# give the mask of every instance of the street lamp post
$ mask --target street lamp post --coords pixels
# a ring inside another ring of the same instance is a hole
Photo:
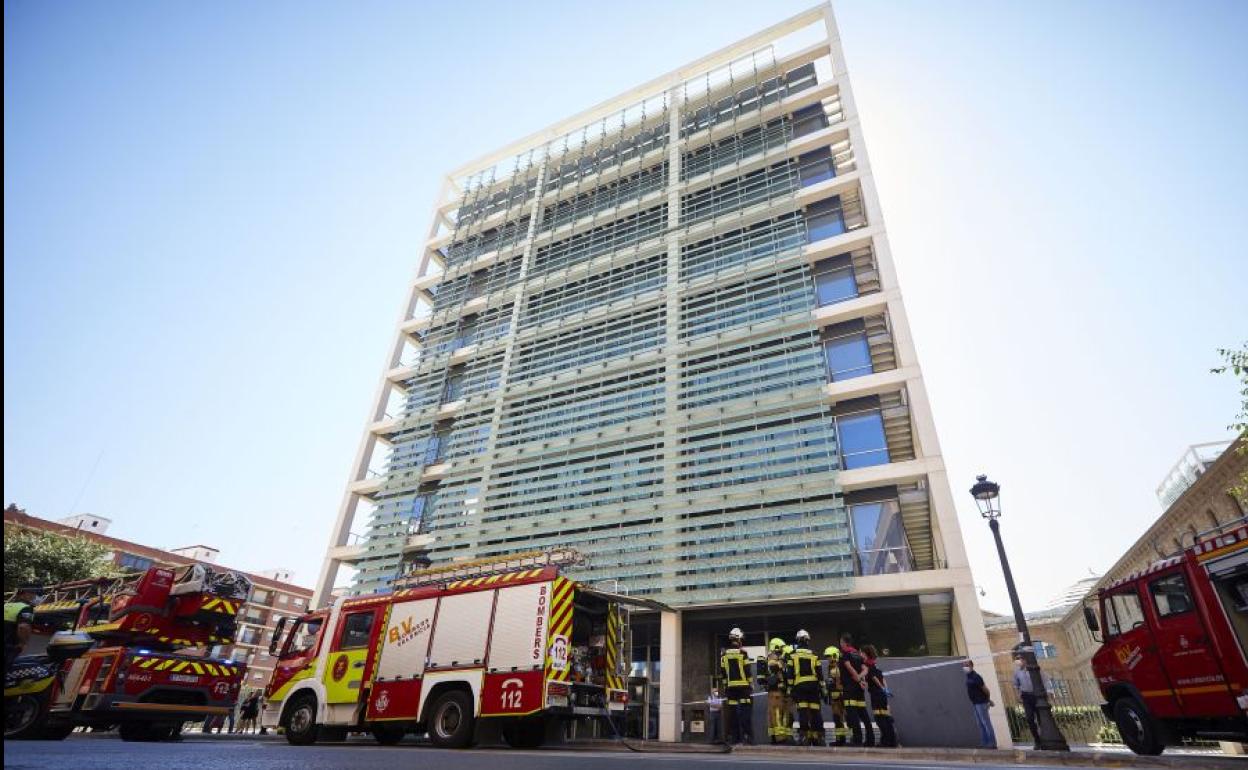
[[[975,484],[970,490],[983,517],[989,520],[989,525],[993,533],[1016,623],[1023,646],[1021,656],[1032,680],[1038,733],[1036,748],[1041,750],[1070,751],[1069,746],[1054,719],[1041,673],[1033,648],[1029,630],[1019,600],[1011,570],[1000,533],[998,519],[1001,514],[999,492],[999,485],[988,480],[985,475],[979,475]]]

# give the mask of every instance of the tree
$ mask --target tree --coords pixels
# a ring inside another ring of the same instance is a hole
[[[1212,373],[1221,374],[1229,372],[1239,380],[1241,401],[1239,410],[1228,428],[1234,432],[1239,442],[1236,451],[1241,455],[1248,455],[1248,341],[1242,343],[1240,349],[1219,349],[1218,354],[1225,361],[1223,365],[1212,369]],[[1248,504],[1248,468],[1240,476],[1239,481],[1228,490],[1242,503]]]
[[[109,549],[84,537],[21,529],[6,524],[4,535],[4,592],[9,592],[24,584],[46,585],[94,577],[116,576],[120,572],[111,561]]]

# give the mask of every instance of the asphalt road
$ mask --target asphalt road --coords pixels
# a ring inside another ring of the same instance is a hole
[[[289,746],[284,740],[190,737],[178,743],[126,743],[113,736],[75,736],[60,742],[36,741],[9,741],[4,744],[4,767],[61,770],[107,769],[232,770],[255,768],[262,770],[307,770],[311,768],[347,768],[363,770],[394,770],[398,768],[435,768],[439,770],[580,770],[593,765],[597,770],[650,764],[662,770],[757,770],[829,764],[829,756],[788,758],[723,754],[680,754],[553,750],[521,751],[505,749],[441,750],[415,744],[384,747],[366,742],[298,747]],[[834,763],[840,769],[898,768],[942,770],[964,767],[991,770],[1019,765],[844,761]]]

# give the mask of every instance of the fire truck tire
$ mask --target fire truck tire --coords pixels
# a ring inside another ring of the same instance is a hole
[[[475,724],[474,708],[470,694],[461,690],[451,690],[440,695],[431,710],[427,725],[427,730],[431,743],[437,748],[465,748],[471,745],[474,736]]]
[[[44,726],[47,702],[47,693],[45,692],[26,694],[5,698],[4,705],[5,730],[4,735],[5,740],[38,738]]]
[[[400,742],[407,732],[402,728],[390,727],[374,727],[371,731],[374,738],[379,745],[394,745]]]
[[[502,734],[503,739],[511,748],[531,749],[540,747],[545,742],[546,727],[545,720],[540,717],[526,717],[510,721],[503,727]]]
[[[315,696],[308,694],[296,696],[289,706],[289,710],[285,718],[285,734],[289,743],[293,745],[310,745],[316,742],[319,736],[320,728],[316,721],[317,713],[317,704]]]
[[[71,723],[58,722],[44,727],[39,737],[46,740],[64,740],[74,731],[74,725]]]
[[[157,741],[161,739],[157,726],[151,723],[145,722],[123,722],[119,727],[119,735],[123,741],[134,742],[150,742]]]
[[[1165,746],[1160,728],[1142,704],[1133,697],[1125,697],[1116,701],[1113,709],[1116,723],[1123,740],[1132,751],[1139,755],[1161,755]]]

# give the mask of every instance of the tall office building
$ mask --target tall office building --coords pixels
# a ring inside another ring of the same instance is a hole
[[[746,630],[748,644],[806,625],[822,644],[837,630],[856,630],[896,654],[986,653],[987,643],[830,6],[819,6],[472,162],[447,176],[317,589],[324,599],[342,563],[355,567],[354,592],[384,591],[409,566],[571,545],[589,557],[577,577],[683,609],[679,629],[638,618],[633,629],[635,671],[646,672],[662,659],[684,670],[688,691],[703,697],[716,642],[734,623]]]

